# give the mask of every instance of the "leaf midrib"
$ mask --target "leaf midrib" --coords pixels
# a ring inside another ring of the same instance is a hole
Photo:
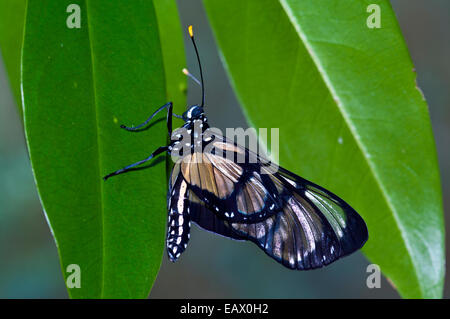
[[[89,14],[89,6],[88,4],[89,0],[85,0],[86,10],[86,18],[88,30],[88,37],[90,49],[92,80],[93,93],[95,117],[96,125],[95,130],[97,146],[96,148],[98,153],[98,174],[97,174],[99,182],[98,184],[100,196],[101,229],[101,255],[101,285],[100,298],[103,298],[104,290],[104,261],[105,259],[104,244],[104,186],[101,177],[102,168],[101,147],[101,141],[99,135],[99,121],[98,100],[96,87],[95,66],[95,60],[94,56],[91,29],[91,23],[90,25],[91,18]]]

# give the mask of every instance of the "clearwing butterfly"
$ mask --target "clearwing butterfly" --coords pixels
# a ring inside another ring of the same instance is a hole
[[[160,111],[167,109],[167,124],[170,141],[169,145],[160,147],[144,160],[127,166],[104,177],[104,180],[127,171],[150,160],[163,152],[178,156],[172,169],[167,197],[168,219],[166,246],[169,259],[175,262],[186,249],[190,236],[191,221],[206,230],[232,239],[252,241],[268,255],[286,267],[298,270],[319,268],[332,262],[361,248],[368,239],[368,231],[365,222],[351,206],[331,192],[281,167],[274,171],[269,169],[270,162],[244,147],[216,133],[212,132],[204,112],[204,88],[202,71],[198,52],[191,26],[189,26],[189,34],[195,50],[200,71],[200,82],[184,68],[184,73],[201,85],[202,91],[202,105],[191,105],[181,117],[172,113],[172,102],[167,103],[154,112],[145,122],[135,127],[120,126],[129,131],[139,131]],[[186,139],[177,130],[172,133],[172,115],[186,121],[182,127],[188,134]],[[236,161],[238,157],[245,160]]]

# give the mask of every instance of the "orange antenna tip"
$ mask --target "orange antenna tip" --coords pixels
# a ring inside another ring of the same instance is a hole
[[[193,37],[193,30],[192,25],[189,25],[188,27],[188,31],[191,38]]]

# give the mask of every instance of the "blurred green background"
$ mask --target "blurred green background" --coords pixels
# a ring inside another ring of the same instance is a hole
[[[368,260],[359,252],[343,259],[323,269],[303,272],[297,272],[286,269],[269,258],[253,244],[233,241],[193,227],[190,244],[186,252],[178,262],[172,265],[165,256],[160,271],[149,298],[399,298],[398,294],[384,278],[379,289],[368,289],[366,285]],[[23,131],[3,63],[0,61],[0,298],[67,298],[55,243],[50,232],[37,195],[27,154]],[[443,190],[445,218],[449,226],[450,185],[449,181],[450,169],[450,43],[450,0],[391,0],[396,13],[418,74],[418,83],[428,101],[438,152]],[[205,78],[209,120],[211,124],[223,129],[227,127],[247,127],[246,123],[220,61],[215,43],[200,0],[177,0],[183,26],[194,24],[203,65]],[[188,68],[197,74],[197,67],[193,49],[185,36],[185,42]],[[200,91],[192,81],[189,85],[188,104],[199,103]],[[444,295],[447,299],[450,295],[449,281],[447,278]]]

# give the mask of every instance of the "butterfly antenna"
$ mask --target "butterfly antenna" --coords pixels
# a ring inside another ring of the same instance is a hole
[[[198,63],[200,72],[200,76],[202,92],[202,100],[201,107],[205,106],[204,105],[205,98],[204,85],[203,79],[202,70],[200,59],[198,51],[194,38],[193,30],[192,25],[189,25],[188,29],[190,37],[192,41],[195,51],[197,58]]]

